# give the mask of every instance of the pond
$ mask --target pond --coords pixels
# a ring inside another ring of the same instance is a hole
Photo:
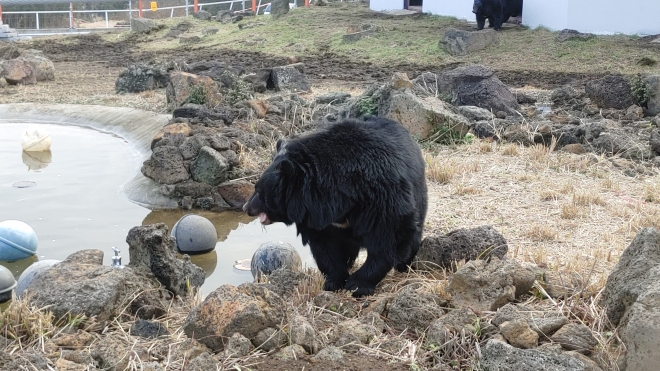
[[[309,248],[302,245],[293,228],[279,223],[263,228],[258,221],[240,212],[212,213],[156,210],[152,211],[129,201],[123,191],[124,185],[138,173],[144,157],[133,145],[116,135],[78,126],[44,124],[0,123],[0,221],[11,219],[20,220],[30,225],[40,239],[36,257],[12,263],[0,262],[12,271],[16,277],[33,261],[47,259],[63,260],[73,252],[84,249],[98,249],[104,252],[104,264],[111,265],[112,245],[121,250],[122,264],[128,264],[128,246],[125,241],[128,232],[133,226],[163,222],[171,229],[178,219],[188,213],[200,214],[212,221],[218,233],[218,242],[214,252],[191,257],[193,262],[208,272],[202,290],[204,296],[227,282],[235,285],[253,280],[251,273],[232,268],[236,260],[249,258],[261,243],[269,241],[283,241],[291,244],[300,252],[304,265],[314,266]],[[43,128],[50,133],[52,140],[50,153],[28,153],[22,151],[20,143],[21,135],[28,126]]]

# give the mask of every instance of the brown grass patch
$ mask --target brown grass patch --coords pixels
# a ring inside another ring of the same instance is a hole
[[[607,203],[600,194],[595,193],[591,192],[580,192],[573,195],[573,203],[577,205],[581,205],[586,206],[593,205],[606,206]]]
[[[545,224],[534,224],[526,231],[526,236],[530,238],[534,241],[545,241],[554,240],[558,237],[558,232],[551,227]]]
[[[502,154],[508,156],[518,156],[519,154],[519,145],[513,144],[509,144],[505,146],[502,151]]]

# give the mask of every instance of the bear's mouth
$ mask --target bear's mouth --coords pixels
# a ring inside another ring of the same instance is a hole
[[[263,225],[268,225],[272,223],[270,219],[268,217],[266,213],[260,213],[259,216],[260,223]]]

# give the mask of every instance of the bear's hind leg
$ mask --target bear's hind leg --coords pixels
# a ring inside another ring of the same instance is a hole
[[[318,268],[325,277],[324,290],[329,291],[337,291],[343,289],[349,274],[349,268],[352,266],[359,251],[359,246],[355,246],[355,242],[350,235],[350,231],[344,230],[334,227],[330,227],[320,231],[308,231],[302,232],[303,242],[309,245]]]

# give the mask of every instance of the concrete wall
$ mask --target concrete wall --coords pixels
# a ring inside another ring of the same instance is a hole
[[[423,5],[423,12],[446,16],[450,16],[471,21],[475,21],[475,16],[472,12],[473,0],[424,0]]]
[[[398,10],[404,8],[404,0],[370,0],[370,9],[375,11]]]

